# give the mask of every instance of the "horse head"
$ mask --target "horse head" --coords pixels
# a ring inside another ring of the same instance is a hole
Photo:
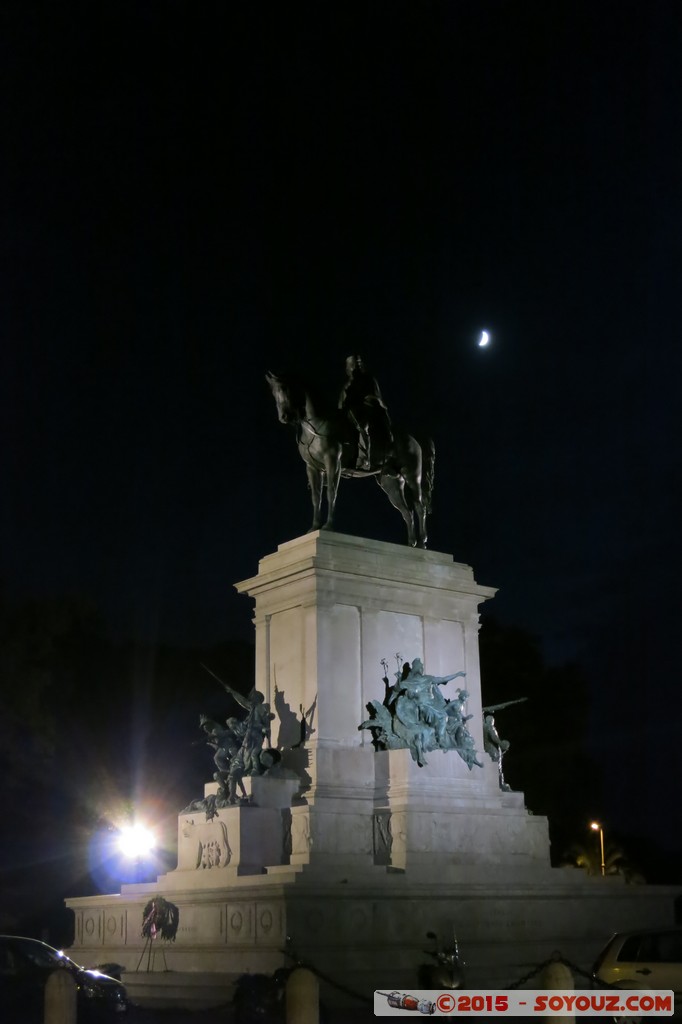
[[[298,423],[301,417],[301,412],[294,395],[294,389],[291,383],[284,377],[271,372],[267,372],[265,378],[271,390],[276,403],[279,422],[286,424]]]

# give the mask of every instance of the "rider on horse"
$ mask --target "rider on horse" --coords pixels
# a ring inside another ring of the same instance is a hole
[[[390,419],[377,382],[366,369],[362,355],[352,354],[346,360],[347,380],[341,392],[338,407],[346,412],[351,423],[358,430],[358,450],[357,469],[372,470],[371,442],[376,433],[383,453],[392,439]]]

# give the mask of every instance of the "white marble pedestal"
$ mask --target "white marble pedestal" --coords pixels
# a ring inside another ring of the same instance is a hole
[[[508,845],[512,864],[549,864],[546,820],[528,817],[521,795],[500,792],[497,768],[483,752],[480,671],[478,645],[479,605],[496,592],[475,582],[471,568],[454,562],[452,556],[319,531],[288,543],[259,562],[259,575],[238,585],[239,591],[255,599],[256,685],[276,709],[310,708],[310,736],[306,744],[307,762],[302,780],[302,804],[292,812],[292,863],[376,864],[402,868],[431,861],[440,864],[502,862]],[[431,752],[426,767],[418,768],[406,750],[375,753],[370,733],[358,729],[370,700],[384,698],[382,658],[388,662],[391,675],[397,668],[396,654],[409,661],[420,656],[428,673],[441,676],[464,670],[466,676],[443,687],[445,697],[454,697],[460,685],[468,690],[467,713],[473,716],[469,724],[483,766],[470,770],[456,752]],[[284,763],[295,767],[297,751],[284,754]]]
[[[503,987],[556,950],[586,967],[610,931],[636,925],[672,923],[672,890],[629,886],[550,869],[547,821],[527,813],[522,794],[500,791],[497,767],[483,751],[478,632],[479,606],[496,592],[475,582],[472,569],[443,554],[319,531],[291,541],[260,561],[258,574],[237,587],[255,601],[256,684],[274,709],[273,742],[283,753],[283,767],[297,776],[288,787],[271,787],[266,779],[250,781],[252,804],[223,810],[210,822],[202,813],[179,815],[179,866],[152,885],[125,885],[120,895],[67,900],[76,914],[75,958],[87,964],[115,960],[133,969],[142,949],[141,910],[153,892],[165,895],[181,909],[177,941],[166,949],[166,962],[188,994],[196,972],[226,981],[244,971],[270,971],[284,961],[282,950],[289,936],[297,952],[333,978],[368,995],[377,987],[414,987],[427,931],[456,932],[467,964],[469,985]],[[358,730],[370,701],[384,698],[382,659],[394,670],[396,653],[409,662],[420,656],[428,673],[441,676],[464,670],[467,679],[449,683],[443,694],[453,698],[459,683],[468,689],[469,726],[482,766],[469,769],[456,752],[430,752],[427,766],[419,768],[406,750],[375,752],[369,732]],[[306,711],[306,741],[301,741],[300,707]],[[332,1002],[340,993],[329,990],[325,997]]]

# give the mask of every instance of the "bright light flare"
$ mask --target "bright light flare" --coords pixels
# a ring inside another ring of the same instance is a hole
[[[488,331],[482,330],[480,338],[478,344],[479,347],[484,347],[488,345],[490,340],[490,336]]]
[[[124,856],[132,859],[144,857],[150,853],[156,846],[156,841],[154,836],[148,828],[138,824],[127,826],[121,829],[118,842],[119,849]]]

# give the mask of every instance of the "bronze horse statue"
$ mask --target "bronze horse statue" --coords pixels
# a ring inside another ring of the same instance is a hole
[[[268,372],[266,378],[275,399],[279,421],[295,427],[299,454],[305,462],[313,506],[313,521],[308,533],[319,529],[332,530],[338,489],[341,477],[354,478],[374,477],[393,505],[401,513],[407,528],[409,546],[425,548],[427,540],[426,518],[430,511],[434,477],[435,448],[430,440],[422,446],[414,437],[393,426],[391,439],[383,446],[374,446],[375,455],[369,470],[357,469],[358,447],[358,433],[345,412],[338,409],[328,413],[316,409],[309,392],[302,385]],[[322,524],[322,501],[325,481],[327,501],[327,519]]]

